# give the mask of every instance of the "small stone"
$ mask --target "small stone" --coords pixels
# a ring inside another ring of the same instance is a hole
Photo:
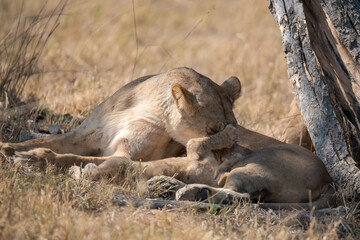
[[[152,198],[175,199],[175,195],[177,190],[185,186],[186,184],[172,177],[164,176],[155,176],[153,177],[147,181],[147,187],[150,197]]]
[[[61,126],[57,124],[53,125],[50,125],[48,129],[49,133],[53,135],[56,134],[60,134],[61,132]]]

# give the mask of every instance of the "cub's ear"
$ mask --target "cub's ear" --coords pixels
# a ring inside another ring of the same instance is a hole
[[[232,102],[233,102],[240,97],[241,91],[241,85],[240,81],[237,77],[233,76],[232,76],[221,84],[221,86],[230,98]]]
[[[179,112],[183,115],[183,114],[192,115],[195,113],[195,109],[193,103],[194,95],[186,89],[181,86],[182,85],[177,84],[173,84],[171,87],[171,93],[176,105]]]

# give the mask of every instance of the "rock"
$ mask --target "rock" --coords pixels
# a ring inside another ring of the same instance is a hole
[[[60,134],[62,133],[61,129],[61,125],[56,124],[54,125],[50,125],[48,129],[48,130],[51,135]]]

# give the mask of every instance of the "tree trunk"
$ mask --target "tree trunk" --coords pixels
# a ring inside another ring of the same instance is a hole
[[[283,46],[288,67],[288,76],[294,88],[296,100],[318,156],[322,159],[335,183],[340,187],[351,190],[356,197],[360,197],[360,173],[359,169],[360,155],[360,31],[360,0],[269,0],[269,8],[275,20],[279,25],[283,40]]]

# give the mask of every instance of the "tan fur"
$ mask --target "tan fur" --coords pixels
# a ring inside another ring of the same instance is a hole
[[[177,156],[189,139],[204,137],[215,131],[222,130],[226,124],[235,124],[236,120],[232,111],[232,103],[239,95],[241,87],[239,80],[234,77],[226,81],[223,86],[219,86],[206,77],[189,68],[179,68],[154,76],[143,77],[126,85],[98,106],[86,120],[75,130],[66,134],[27,141],[22,143],[0,143],[0,149],[8,155],[15,155],[15,161],[26,161],[34,165],[42,166],[49,162],[62,167],[70,167],[74,165],[85,165],[92,162],[98,165],[98,173],[108,173],[118,169],[117,161],[121,164],[119,159],[125,158],[136,161],[149,161],[173,156]]]
[[[249,199],[256,202],[258,201],[265,202],[261,207],[272,208],[309,208],[310,205],[320,208],[325,207],[331,204],[328,198],[329,192],[334,192],[331,186],[332,180],[327,171],[322,161],[316,156],[308,150],[297,145],[293,145],[284,143],[258,133],[249,130],[237,125],[237,133],[238,137],[237,142],[230,150],[225,150],[221,155],[223,160],[217,169],[216,175],[217,185],[201,186],[197,184],[191,184],[184,188],[179,190],[176,198],[186,200],[199,198],[210,195],[215,202],[221,202],[224,195],[231,199],[236,198],[235,193],[240,193],[249,194]],[[322,194],[326,194],[327,200],[320,198]],[[282,204],[270,204],[272,203],[284,203]]]
[[[62,136],[40,139],[17,144],[2,144],[2,151],[17,151],[15,159],[43,167],[48,161],[60,167],[66,167],[87,165],[85,173],[94,179],[103,174],[115,174],[121,169],[135,169],[140,166],[131,160],[143,160],[141,167],[145,167],[143,178],[148,179],[154,176],[174,176],[188,185],[177,192],[177,199],[201,200],[210,196],[213,201],[218,202],[231,201],[235,199],[246,199],[266,202],[265,207],[275,203],[283,203],[284,207],[308,206],[308,202],[317,201],[332,181],[321,160],[305,148],[281,142],[274,139],[238,126],[235,128],[229,125],[224,129],[225,124],[235,125],[236,121],[231,110],[232,103],[240,94],[241,87],[237,78],[230,78],[220,87],[190,69],[178,69],[146,79],[123,88],[97,107],[78,129]],[[172,156],[176,156],[179,146],[176,142],[187,145],[187,157],[168,157],[170,151]],[[36,147],[49,147],[32,149]]]
[[[311,203],[319,208],[331,204],[325,200],[317,201],[323,193],[327,194],[333,190],[329,185],[333,182],[322,161],[316,156],[308,150],[299,146],[284,143],[252,131],[246,129],[237,125],[237,132],[238,136],[237,143],[229,150],[225,150],[222,154],[223,161],[219,166],[216,174],[217,185],[211,185],[206,187],[195,184],[191,184],[178,192],[178,199],[192,199],[196,198],[196,194],[206,191],[206,195],[211,195],[214,202],[221,202],[221,196],[224,195],[224,189],[227,191],[226,196],[231,196],[228,190],[238,193],[244,193],[249,194],[249,199],[253,201],[259,201],[267,203],[287,203],[282,205],[272,204],[264,204],[263,207],[280,208],[306,208]],[[290,203],[306,203],[304,204],[288,204]],[[194,193],[189,196],[188,191]]]
[[[222,131],[209,137],[191,139],[187,145],[187,157],[171,158],[154,161],[144,162],[141,167],[145,168],[143,176],[145,180],[149,179],[154,176],[172,176],[188,185],[177,192],[177,200],[205,200],[209,197],[214,202],[220,203],[229,202],[235,199],[245,199],[257,202],[266,202],[259,205],[265,208],[323,208],[332,203],[328,195],[334,191],[331,186],[332,180],[321,160],[308,150],[299,146],[287,144],[239,126],[235,128],[229,125]],[[131,166],[135,168],[139,167],[127,159],[122,159],[122,169],[127,169]],[[220,152],[221,159],[220,161],[212,151],[226,148]],[[231,146],[235,141],[237,135],[236,145]],[[89,174],[94,176],[94,171]]]
[[[140,168],[144,168],[143,178],[147,180],[155,176],[174,176],[187,185],[177,191],[177,200],[206,200],[210,197],[211,201],[218,203],[230,202],[236,199],[245,199],[256,202],[260,201],[260,206],[265,208],[298,209],[324,208],[331,204],[330,194],[334,191],[331,185],[332,181],[321,160],[308,150],[300,146],[287,144],[255,132],[246,129],[240,126],[235,127],[228,125],[223,131],[208,137],[192,139],[187,143],[187,157],[170,158],[142,163]],[[124,158],[119,161],[121,169],[136,169],[140,166]],[[92,168],[84,171],[88,176],[98,176],[97,168]],[[213,151],[221,150],[220,154],[221,159],[217,158]]]

